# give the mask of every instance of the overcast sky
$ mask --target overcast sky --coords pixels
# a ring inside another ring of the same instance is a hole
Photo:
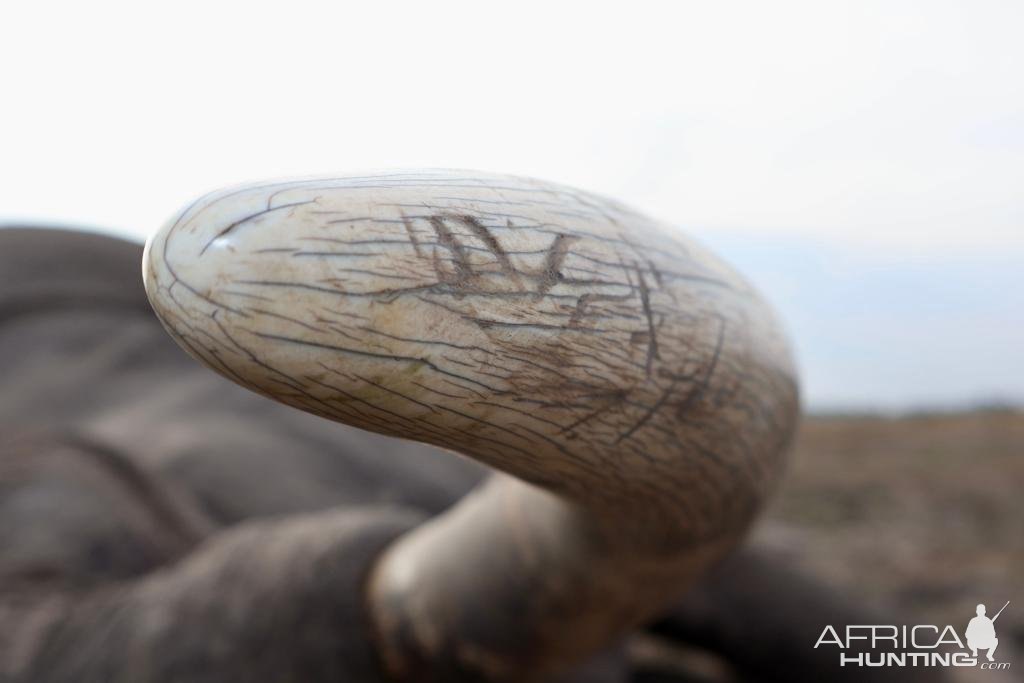
[[[510,3],[238,2],[91,2],[10,3],[0,13],[0,221],[65,222],[143,238],[184,202],[212,188],[251,179],[399,166],[465,167],[538,176],[616,196],[695,235],[745,270],[781,308],[798,343],[812,406],[914,406],[1002,398],[1024,399],[1024,318],[1019,267],[1024,263],[1024,2],[679,3],[519,2]]]

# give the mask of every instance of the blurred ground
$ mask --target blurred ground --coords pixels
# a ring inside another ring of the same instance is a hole
[[[988,410],[957,414],[925,415],[894,418],[872,416],[808,417],[801,427],[787,477],[757,534],[772,544],[783,547],[804,570],[826,580],[858,600],[914,623],[953,624],[961,636],[978,603],[986,603],[991,617],[1008,599],[1012,602],[996,623],[1000,642],[996,660],[1011,662],[1015,681],[1024,667],[1024,516],[1024,413],[1007,410]],[[990,674],[976,670],[971,676]]]

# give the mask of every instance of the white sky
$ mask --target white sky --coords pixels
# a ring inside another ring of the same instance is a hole
[[[616,2],[244,2],[11,2],[0,11],[0,221],[62,221],[145,237],[184,202],[210,189],[251,179],[397,166],[465,167],[532,175],[613,195],[699,235],[736,232],[816,240],[837,247],[885,253],[890,262],[902,255],[1024,252],[1024,2]]]

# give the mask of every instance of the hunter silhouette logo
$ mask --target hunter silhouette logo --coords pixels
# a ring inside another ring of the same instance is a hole
[[[1009,603],[1009,600],[992,619],[986,617],[986,608],[984,604],[979,604],[976,609],[977,616],[972,619],[966,629],[966,637],[968,646],[971,650],[974,657],[978,657],[978,649],[987,650],[987,658],[989,662],[994,661],[994,653],[998,645],[998,639],[995,634],[994,623]]]
[[[895,667],[927,666],[977,667],[983,669],[1010,669],[1010,662],[995,662],[994,655],[999,643],[994,624],[1009,604],[1008,600],[992,618],[986,617],[986,605],[977,604],[976,615],[968,624],[962,640],[955,627],[923,624],[913,626],[879,625],[847,625],[844,632],[839,632],[831,625],[825,627],[814,646],[815,650],[823,646],[832,645],[839,648],[839,666]],[[979,661],[978,651],[985,652],[987,661]]]

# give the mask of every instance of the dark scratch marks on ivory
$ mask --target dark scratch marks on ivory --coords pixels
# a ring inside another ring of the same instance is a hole
[[[295,251],[290,255],[294,258],[308,257],[327,258],[364,258],[382,255],[380,252],[351,252],[329,251]]]
[[[537,286],[536,299],[539,300],[563,278],[561,271],[571,243],[580,237],[558,234],[553,240],[547,253]]]
[[[409,238],[409,241],[412,245],[416,255],[421,258],[424,256],[422,249],[412,224],[412,220],[407,217],[403,210],[400,213],[403,226]]]
[[[216,240],[225,236],[240,226],[259,217],[284,209],[315,203],[317,200],[306,200],[308,201],[296,202],[265,209],[242,218],[230,224],[222,229],[212,238],[208,241],[199,253],[201,257]]]
[[[523,323],[493,320],[464,315],[463,318],[476,324],[482,329],[499,328],[516,328],[561,331],[569,331],[592,334],[597,334],[614,333],[614,330],[599,328],[586,328],[580,327],[570,328],[566,326],[541,323]]]
[[[238,279],[234,283],[248,285],[279,288],[290,288],[330,294],[340,297],[379,298],[386,303],[404,294],[437,290],[438,284],[429,284],[420,286],[401,288],[393,288],[378,290],[357,292],[296,282],[265,280],[248,280]]]
[[[301,386],[297,386],[297,380],[285,373],[258,358],[251,350],[244,346],[232,335],[227,330],[217,317],[220,312],[219,310],[213,312],[210,317],[226,338],[241,352],[250,359],[250,361],[274,374],[284,378],[286,384],[291,388],[297,391],[302,391]]]
[[[436,234],[438,242],[452,254],[453,259],[454,273],[450,273],[443,268],[437,250],[433,251],[433,266],[438,278],[439,282],[460,286],[468,282],[473,276],[473,270],[467,253],[461,242],[456,239],[445,223],[444,218],[440,216],[431,216],[429,221]]]
[[[508,255],[495,236],[475,217],[467,214],[457,215],[458,220],[468,227],[494,255],[497,259],[503,272],[512,279],[521,290],[522,285],[518,272],[513,266]],[[507,223],[511,228],[511,220]]]
[[[719,318],[719,328],[715,348],[712,356],[706,367],[705,371],[700,379],[677,406],[677,418],[681,419],[692,406],[702,399],[708,388],[712,374],[714,373],[720,358],[725,336],[726,322],[724,318]]]
[[[335,345],[249,330],[250,333],[261,338],[334,351],[351,355],[386,360],[418,364],[429,368],[437,373],[476,385],[495,394],[505,394],[506,392],[487,384],[444,369],[427,359],[418,357],[393,354],[378,353]]]
[[[328,220],[325,224],[339,224],[360,222],[373,220],[372,216],[359,216],[355,217],[350,217]],[[336,211],[329,211],[315,210],[311,213],[324,214],[336,214]]]
[[[652,274],[659,288],[663,288],[664,284],[661,272],[654,264],[650,259],[645,259],[649,270]]]
[[[484,353],[489,353],[491,352],[479,346],[473,345],[463,345],[437,340],[430,340],[424,339],[403,337],[376,330],[368,326],[363,326],[358,328],[370,334],[374,334],[395,340],[417,344],[432,345],[438,345],[465,351],[476,351]]]
[[[627,392],[621,391],[616,393],[614,397],[602,406],[564,427],[561,431],[563,433],[571,432],[580,426],[603,414],[608,411],[621,405],[626,398]]]
[[[700,377],[678,406],[677,416],[680,416],[701,399],[709,386],[711,377],[717,366],[723,345],[726,324],[724,319],[719,319],[720,321],[715,348],[712,356]],[[623,433],[616,441],[616,444],[630,437],[648,422],[654,414],[664,406],[674,391],[679,382],[688,378],[683,375],[675,375],[668,386],[657,400],[632,427]]]
[[[476,364],[464,361],[451,357],[447,355],[443,355],[442,358],[447,361],[455,364],[463,366],[469,368],[474,369],[478,366]]]
[[[714,518],[748,483],[721,486],[710,506],[696,496],[703,472],[736,465],[786,423],[786,407],[771,397],[785,390],[786,368],[765,367],[748,349],[764,342],[769,357],[778,342],[757,317],[746,314],[758,306],[743,282],[697,251],[691,254],[657,224],[590,195],[508,181],[507,193],[494,181],[408,174],[385,178],[327,180],[284,186],[275,194],[244,195],[228,207],[202,201],[179,218],[181,228],[157,237],[149,265],[164,311],[183,347],[222,374],[296,407],[368,429],[458,449],[537,484],[560,483],[541,466],[552,460],[586,497],[646,501],[670,490],[670,505],[693,517],[694,534],[714,533]],[[723,426],[755,424],[750,434],[729,434],[737,443],[724,446]],[[159,264],[159,247],[173,236],[175,263]],[[179,281],[173,267],[196,274],[191,283]],[[230,224],[226,222],[260,208],[267,209]]]
[[[649,378],[652,372],[653,362],[656,359],[660,360],[658,349],[657,332],[652,313],[650,301],[650,292],[642,271],[637,269],[639,284],[639,290],[642,307],[647,323],[647,342],[646,373]]]
[[[322,332],[324,331],[306,323],[304,321],[288,316],[263,309],[249,308],[251,312],[282,320],[305,328],[314,332]]]
[[[559,423],[543,418],[535,411],[531,412],[522,410],[506,405],[489,401],[476,401],[473,403],[480,405],[484,405],[520,414],[534,420],[545,423],[557,428],[561,426]]]
[[[602,294],[590,292],[581,295],[576,299],[576,303],[567,325],[570,328],[578,328],[583,318],[587,316],[587,311],[591,303],[606,301],[625,301],[632,297],[632,294],[618,295]],[[634,316],[620,315],[616,317],[623,318],[632,317]]]
[[[483,394],[476,390],[471,387],[465,386],[447,379],[441,379],[444,383],[457,388],[461,390],[468,391],[472,393],[476,396],[481,399],[486,399],[487,397]]]
[[[407,423],[416,424],[411,420],[404,416],[371,403],[362,398],[355,395],[334,384],[330,384],[312,377],[307,376],[306,380],[328,389],[337,394],[346,398],[351,401],[364,405],[369,408],[382,412],[392,417]],[[322,363],[318,363],[323,369],[344,379],[345,375]]]
[[[357,343],[361,341],[359,337],[351,334],[339,327],[335,325],[328,325],[327,328],[345,338]]]
[[[657,400],[642,416],[634,425],[620,435],[615,443],[620,443],[634,434],[650,420],[653,415],[659,411],[670,397],[681,378],[676,376],[670,383]]]
[[[187,314],[187,310],[174,298],[173,291],[174,286],[179,284],[193,295],[217,308],[226,310],[246,318],[252,317],[251,315],[239,309],[215,300],[209,296],[202,293],[180,278],[168,258],[168,246],[171,237],[181,224],[181,216],[179,218],[164,238],[161,248],[162,261],[172,279],[171,283],[164,288],[168,295],[182,311]],[[196,203],[189,207],[190,210]]]
[[[411,275],[397,275],[385,273],[381,270],[377,270],[354,268],[337,268],[335,272],[368,275],[382,279],[409,281],[417,281],[421,279]],[[325,281],[333,283],[339,281],[333,278]]]
[[[272,302],[273,299],[266,297],[249,293],[226,289],[221,289],[221,293],[226,295],[235,296],[267,302]]]
[[[534,442],[529,437],[505,427],[471,415],[467,413],[445,406],[438,406],[443,410],[469,420],[508,434],[530,443]],[[511,447],[531,457],[535,456],[534,454],[503,442],[503,446]]]
[[[366,383],[376,387],[386,392],[425,408],[435,414],[439,412],[433,406],[408,396],[388,387],[357,374],[353,375]]]
[[[440,390],[428,386],[414,380],[410,383],[432,393],[452,399],[459,400],[465,400],[467,397],[439,391]]]

